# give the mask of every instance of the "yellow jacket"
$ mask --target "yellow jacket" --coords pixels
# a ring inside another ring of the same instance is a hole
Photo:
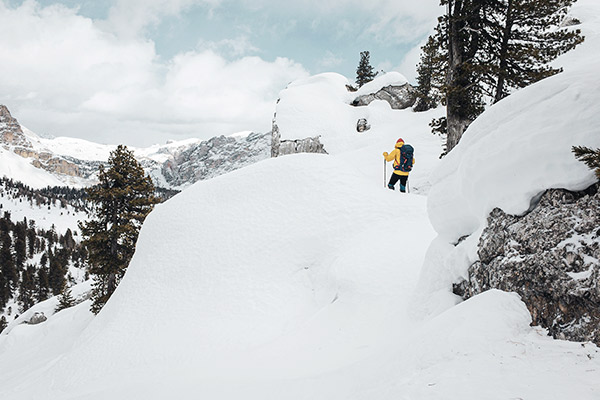
[[[394,160],[392,161],[394,161],[393,165],[395,166],[399,165],[400,153],[400,149],[404,144],[404,142],[399,142],[395,145],[395,149],[390,153],[384,152],[383,155],[387,162]],[[398,170],[394,170],[393,173],[402,176],[408,176],[410,172],[406,172]],[[415,164],[415,160],[413,156],[413,165]]]

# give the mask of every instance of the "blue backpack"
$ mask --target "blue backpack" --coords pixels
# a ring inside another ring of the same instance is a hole
[[[414,148],[408,144],[404,144],[400,149],[400,159],[398,164],[394,166],[394,169],[404,172],[411,172],[413,164]]]

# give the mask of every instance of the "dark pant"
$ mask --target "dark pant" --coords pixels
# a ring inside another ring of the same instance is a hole
[[[394,190],[395,190],[395,185],[400,179],[400,191],[405,193],[406,189],[406,185],[408,177],[408,176],[399,175],[394,173],[392,173],[388,186],[389,189]]]

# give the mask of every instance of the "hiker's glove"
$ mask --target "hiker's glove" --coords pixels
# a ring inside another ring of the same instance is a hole
[[[388,156],[388,152],[383,152],[383,156],[386,157]]]

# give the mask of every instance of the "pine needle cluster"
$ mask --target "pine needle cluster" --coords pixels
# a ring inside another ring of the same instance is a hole
[[[572,151],[577,159],[582,162],[586,164],[590,169],[594,170],[599,181],[600,179],[600,149],[594,150],[590,148],[582,146],[573,146]]]

